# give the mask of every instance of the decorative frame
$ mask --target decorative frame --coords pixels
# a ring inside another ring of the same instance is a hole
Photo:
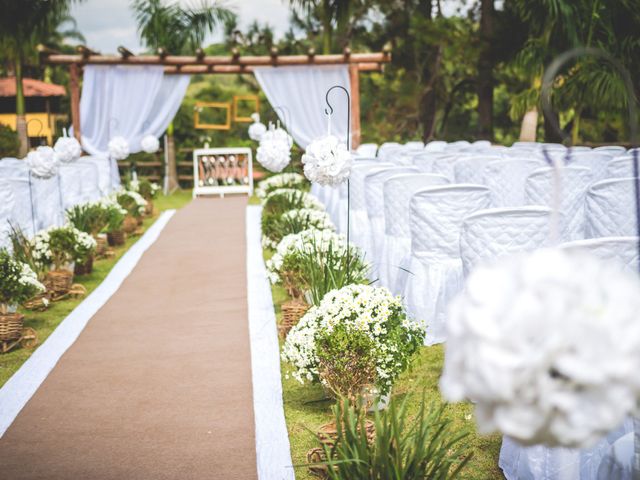
[[[251,148],[241,147],[243,148],[211,148],[195,149],[193,152],[193,173],[194,181],[193,196],[194,198],[200,195],[219,195],[223,198],[225,194],[246,194],[250,197],[253,193],[253,181],[252,152]],[[209,156],[215,156],[218,155],[226,156],[233,155],[246,157],[246,163],[248,183],[241,185],[200,185],[200,181],[203,177],[204,173],[201,167],[201,157]]]
[[[194,128],[199,129],[224,130],[230,130],[231,126],[231,102],[196,102],[194,109]],[[200,120],[200,113],[203,108],[210,108],[226,110],[226,122],[223,124],[214,124],[202,123]]]
[[[233,108],[234,114],[233,121],[240,123],[249,123],[253,121],[251,117],[243,117],[238,115],[239,105],[239,101],[253,101],[255,105],[253,112],[259,112],[260,102],[258,95],[233,95]]]

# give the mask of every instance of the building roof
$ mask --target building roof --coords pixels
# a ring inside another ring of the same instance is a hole
[[[45,97],[64,96],[66,92],[64,87],[59,85],[44,82],[39,80],[28,78],[23,78],[23,88],[25,97]],[[5,77],[0,79],[0,97],[15,97],[16,93],[16,82],[15,77]]]

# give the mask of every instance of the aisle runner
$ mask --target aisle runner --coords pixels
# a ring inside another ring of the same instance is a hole
[[[276,321],[270,286],[267,277],[262,255],[260,221],[261,215],[261,207],[250,205],[247,209],[247,269],[249,324],[251,344],[254,409],[256,427],[256,445],[258,473],[260,480],[294,480],[288,435],[284,415],[279,357],[279,348]]]
[[[257,479],[249,330],[247,321],[245,197],[195,200],[177,212],[109,301],[97,312],[0,439],[0,477],[13,479],[88,480],[138,479],[251,480]]]
[[[0,390],[0,439],[14,420],[68,348],[72,345],[91,318],[109,299],[117,290],[136,265],[146,250],[154,243],[169,220],[176,210],[169,210],[162,213],[142,237],[123,255],[100,285],[65,318],[47,339],[6,383]]]

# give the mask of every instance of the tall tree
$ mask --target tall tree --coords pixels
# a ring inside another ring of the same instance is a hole
[[[19,156],[25,156],[28,150],[28,137],[24,94],[22,82],[23,78],[23,68],[27,59],[35,55],[35,48],[38,43],[46,43],[53,37],[59,25],[69,17],[70,4],[75,0],[0,0],[0,48],[13,65],[16,81],[16,128],[20,142]]]
[[[493,70],[494,66],[492,46],[494,40],[493,35],[494,11],[494,0],[480,0],[480,26],[479,30],[480,42],[480,48],[478,62],[477,92],[478,96],[478,133],[480,138],[491,140],[493,139],[493,97],[494,83]]]
[[[214,31],[217,27],[229,22],[234,15],[230,10],[211,0],[203,0],[196,6],[189,6],[183,7],[177,3],[169,2],[165,0],[132,0],[131,7],[134,13],[139,36],[144,46],[155,51],[162,48],[173,54],[183,54],[193,52],[200,47],[206,36]],[[169,161],[168,188],[173,190],[179,187],[175,154],[175,144],[173,134],[173,123],[167,128],[167,153]]]
[[[348,43],[352,30],[353,20],[353,16],[356,11],[362,14],[369,8],[360,0],[289,0],[290,5],[296,10],[296,13],[301,14],[307,17],[317,17],[320,21],[322,28],[322,49],[324,54],[330,54],[334,46],[336,33],[344,47]]]

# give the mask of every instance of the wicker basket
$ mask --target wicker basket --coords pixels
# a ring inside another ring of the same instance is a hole
[[[127,215],[124,219],[122,227],[122,230],[126,233],[132,233],[137,227],[137,221],[133,216]]]
[[[294,299],[283,303],[281,308],[282,314],[282,318],[279,327],[279,334],[285,339],[288,333],[299,321],[309,309],[309,305],[298,299]]]
[[[0,314],[0,342],[5,342],[15,340],[20,338],[22,334],[24,316],[17,313],[9,313],[7,314]]]
[[[138,216],[140,217],[134,217],[136,221],[137,226],[142,226],[144,220],[142,216]]]
[[[148,216],[152,216],[154,212],[154,205],[153,200],[149,199],[148,201],[147,199],[147,204],[145,207],[145,214]]]
[[[119,246],[124,245],[126,238],[126,234],[121,230],[116,230],[118,231],[113,231],[108,233],[107,236],[108,244],[111,246]]]
[[[44,311],[49,307],[50,303],[49,294],[45,290],[45,292],[37,295],[24,302],[23,305],[26,309],[34,311]]]
[[[108,247],[108,241],[106,236],[102,234],[100,234],[95,237],[96,243],[96,257],[101,257],[105,255]]]
[[[89,257],[86,262],[82,263],[76,263],[74,269],[75,276],[76,275],[86,275],[92,273],[93,269],[93,262],[94,260],[93,255],[89,256]]]
[[[73,272],[66,270],[55,270],[47,272],[44,283],[48,291],[55,295],[66,294],[70,289],[73,282]]]

